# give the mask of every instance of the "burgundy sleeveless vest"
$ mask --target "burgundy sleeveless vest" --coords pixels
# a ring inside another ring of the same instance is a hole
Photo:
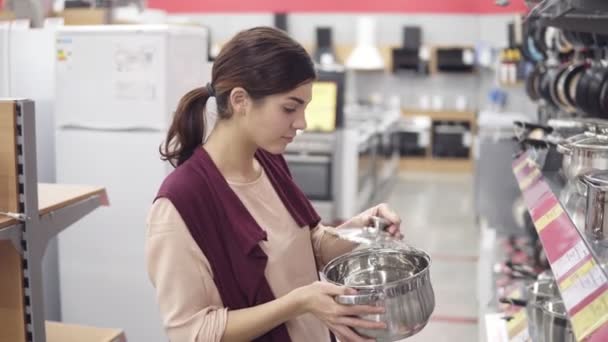
[[[175,169],[163,182],[156,198],[164,197],[170,200],[185,222],[192,236],[208,260],[212,269],[214,280],[224,305],[231,310],[241,309],[265,303],[275,299],[264,274],[268,258],[257,243],[267,239],[265,231],[257,223],[233,191],[208,154],[203,148],[199,148],[187,161]],[[255,157],[264,169],[275,190],[289,212],[300,227],[316,227],[320,219],[310,202],[293,181],[285,160],[281,155],[274,155],[262,150],[257,150]],[[291,341],[284,323],[255,340],[261,342],[278,342]]]

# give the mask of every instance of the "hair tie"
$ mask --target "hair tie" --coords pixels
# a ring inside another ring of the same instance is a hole
[[[210,97],[215,97],[215,90],[213,86],[209,81],[206,85],[206,88]]]

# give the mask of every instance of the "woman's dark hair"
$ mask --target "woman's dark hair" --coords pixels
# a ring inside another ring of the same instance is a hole
[[[303,47],[284,32],[270,27],[257,27],[240,32],[227,43],[214,61],[211,86],[216,98],[218,116],[218,120],[230,118],[233,112],[229,106],[229,95],[234,87],[243,87],[254,101],[270,95],[291,91],[303,83],[315,79],[316,75],[313,62]],[[178,166],[185,162],[203,142],[205,134],[205,106],[210,95],[208,86],[202,85],[183,96],[179,103],[165,141],[159,149],[163,160],[169,161],[173,166]]]

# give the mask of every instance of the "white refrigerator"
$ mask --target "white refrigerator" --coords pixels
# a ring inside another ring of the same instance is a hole
[[[62,233],[59,238],[59,259],[62,319],[66,322],[124,329],[129,341],[166,341],[153,289],[147,275],[144,254],[146,216],[161,182],[170,170],[170,166],[160,160],[158,148],[164,138],[173,113],[181,96],[191,89],[201,86],[210,80],[211,66],[208,62],[208,31],[201,27],[159,26],[97,26],[64,28],[58,31],[56,39],[56,119],[57,181],[62,183],[91,184],[106,187],[111,206],[98,209]]]

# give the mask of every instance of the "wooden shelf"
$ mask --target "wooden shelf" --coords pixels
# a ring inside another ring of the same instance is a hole
[[[105,199],[104,201],[107,206],[107,195],[105,189],[101,187],[92,186],[70,185],[52,184],[40,183],[38,186],[38,199],[40,216],[44,216],[53,211],[55,211],[96,195],[100,195]],[[6,217],[0,217],[0,228],[6,227],[18,223],[18,221],[14,219]]]
[[[68,324],[50,321],[45,321],[47,342],[79,342],[83,341],[92,342],[126,342],[126,337],[122,330],[118,329],[102,328],[78,325]]]
[[[458,158],[445,158],[423,157],[401,157],[400,163],[399,167],[400,171],[420,171],[443,172],[453,173],[468,172],[472,172],[474,167],[474,162],[472,159]]]
[[[464,111],[450,110],[438,111],[428,110],[416,109],[402,108],[402,115],[406,117],[417,117],[422,116],[429,117],[433,121],[465,121],[470,122],[474,124],[476,121],[476,113],[471,111]]]
[[[382,70],[375,70],[371,72],[392,72],[392,50],[399,47],[396,45],[385,45],[377,47],[383,60],[385,65]],[[334,45],[334,49],[338,63],[344,65],[346,61],[354,49],[356,45],[340,44]],[[301,44],[309,53],[312,57],[314,54],[315,48],[314,44]]]

